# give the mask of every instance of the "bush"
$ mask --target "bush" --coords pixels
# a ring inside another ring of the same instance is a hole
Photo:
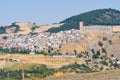
[[[96,54],[95,54],[91,57],[94,59],[96,59],[100,57]]]
[[[103,41],[106,41],[108,39],[105,37],[103,37]]]
[[[112,45],[112,41],[110,40],[109,39],[109,44]]]
[[[83,57],[84,56],[80,53],[76,56],[79,58]]]
[[[103,70],[103,66],[102,67],[101,65],[100,70]]]
[[[60,71],[66,71],[70,70],[70,71],[79,73],[80,72],[85,73],[89,73],[94,71],[88,66],[84,64],[80,65],[80,64],[75,63],[73,64],[69,64],[71,65],[63,66],[64,67],[60,68]]]
[[[100,63],[106,66],[108,66],[108,62],[104,61],[101,61]]]
[[[98,56],[100,56],[100,51],[97,51],[96,54]]]
[[[113,65],[115,68],[118,68],[119,66],[116,61]]]
[[[105,48],[102,48],[102,53],[107,53]]]
[[[99,40],[98,44],[101,48],[103,45],[104,44],[100,41]]]

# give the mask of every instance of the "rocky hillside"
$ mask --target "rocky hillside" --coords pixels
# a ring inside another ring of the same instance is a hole
[[[113,9],[98,9],[100,10],[95,10],[84,13],[77,15],[73,16],[62,21],[59,23],[66,23],[59,28],[52,28],[47,31],[52,32],[56,32],[72,29],[79,29],[79,22],[82,21],[83,21],[85,25],[120,25],[120,11]]]

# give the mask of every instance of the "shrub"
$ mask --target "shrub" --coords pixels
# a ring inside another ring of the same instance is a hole
[[[102,48],[102,53],[107,53],[105,48]]]
[[[106,66],[108,66],[108,62],[104,61],[101,61],[100,63]]]
[[[118,68],[119,66],[116,61],[113,65],[115,68]]]
[[[76,56],[79,58],[83,57],[84,56],[80,53]]]
[[[108,39],[105,37],[103,37],[103,41],[106,41]]]
[[[101,48],[103,45],[104,44],[100,41],[99,40],[98,44]]]
[[[100,51],[97,51],[96,54],[98,56],[100,56]]]
[[[100,70],[103,70],[103,66],[102,67],[101,65]]]
[[[112,41],[110,40],[109,39],[109,44],[112,45]]]
[[[95,54],[91,57],[94,59],[96,59],[100,57],[96,54]]]

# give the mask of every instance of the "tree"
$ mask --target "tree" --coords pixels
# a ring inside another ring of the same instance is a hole
[[[32,27],[31,29],[33,33],[35,29],[35,28],[36,27]]]
[[[74,51],[75,55],[77,55],[77,51],[75,49]]]
[[[100,56],[100,51],[97,51],[96,54],[98,56]]]
[[[107,53],[105,48],[102,48],[102,53]]]
[[[91,49],[91,51],[94,55],[95,53],[94,49]]]
[[[99,56],[95,54],[91,57],[94,59],[97,59],[98,57]]]
[[[109,39],[109,44],[112,45],[112,41],[110,40]]]

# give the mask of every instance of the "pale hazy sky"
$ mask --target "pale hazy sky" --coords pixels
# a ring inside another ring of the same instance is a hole
[[[9,24],[13,22],[34,22],[38,24],[56,23],[61,21],[71,16],[75,15],[92,10],[96,9],[111,8],[120,10],[120,0],[0,0],[0,25]]]

